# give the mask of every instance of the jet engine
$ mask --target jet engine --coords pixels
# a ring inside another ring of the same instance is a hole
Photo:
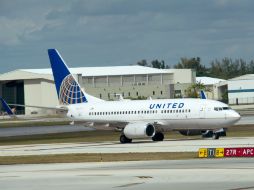
[[[142,123],[133,123],[126,125],[126,126],[123,131],[124,135],[129,139],[140,138],[149,137],[153,137],[155,134],[155,128],[152,124]]]

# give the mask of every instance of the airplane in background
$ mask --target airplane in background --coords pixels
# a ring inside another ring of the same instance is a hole
[[[202,89],[200,92],[200,98],[203,99],[207,99],[207,97],[204,91]]]
[[[81,87],[71,73],[61,56],[56,49],[49,49],[48,53],[53,74],[60,107],[54,108],[62,111],[66,111],[66,116],[73,121],[82,121],[91,126],[99,126],[112,127],[121,129],[120,142],[123,143],[128,143],[132,142],[132,139],[143,138],[150,138],[154,141],[163,141],[164,137],[163,132],[170,130],[178,131],[184,135],[200,134],[204,137],[212,137],[217,140],[222,134],[221,129],[230,127],[240,119],[240,115],[235,111],[231,109],[228,105],[218,101],[205,99],[193,99],[189,98],[181,99],[156,99],[142,100],[120,101],[105,101],[90,95],[81,89]],[[17,105],[20,106],[27,106],[25,105]]]
[[[2,97],[0,97],[0,99],[2,106],[8,115],[12,118],[18,118],[16,116],[12,110]]]

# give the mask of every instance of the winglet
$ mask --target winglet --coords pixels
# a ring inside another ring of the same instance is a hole
[[[203,99],[207,99],[207,97],[204,91],[202,89],[200,92],[200,98]]]
[[[9,106],[1,96],[0,99],[3,107],[8,114],[9,116],[14,117],[15,117],[15,114],[14,114]]]

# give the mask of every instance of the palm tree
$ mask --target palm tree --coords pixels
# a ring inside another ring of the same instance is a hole
[[[206,91],[210,91],[203,83],[199,82],[192,84],[187,90],[187,96],[191,98],[198,98],[199,96],[200,89],[201,90]]]

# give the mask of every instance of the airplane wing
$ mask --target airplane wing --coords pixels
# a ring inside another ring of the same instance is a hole
[[[44,109],[50,109],[62,111],[68,111],[68,108],[63,106],[59,107],[52,107],[42,106],[28,105],[14,104],[9,104],[10,106],[25,107],[39,108]]]

